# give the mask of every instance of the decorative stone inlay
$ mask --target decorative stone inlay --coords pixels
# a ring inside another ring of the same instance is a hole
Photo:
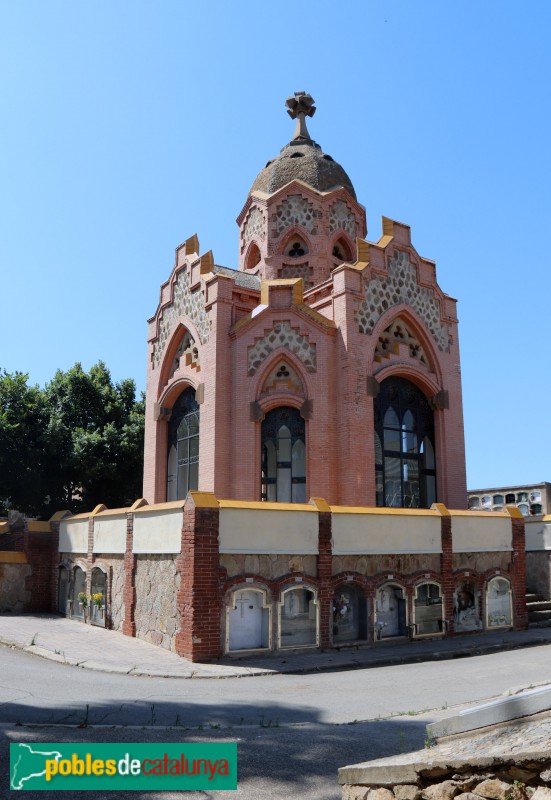
[[[262,362],[276,349],[280,347],[286,347],[303,362],[307,371],[312,373],[316,371],[316,343],[310,343],[308,337],[301,335],[297,328],[292,328],[290,321],[280,321],[274,323],[273,328],[269,331],[249,349],[248,374],[253,376]]]
[[[190,291],[190,281],[189,270],[186,266],[178,275],[174,285],[173,303],[162,310],[160,318],[158,338],[154,346],[153,363],[156,368],[159,364],[164,350],[174,328],[184,315],[196,325],[202,345],[208,341],[210,329],[210,323],[205,308],[205,298],[203,290]]]
[[[175,635],[178,625],[178,614],[176,604],[176,596],[179,588],[180,578],[176,571],[175,557],[161,555],[138,556],[136,567],[136,605],[135,609],[136,637],[173,651],[175,650]]]
[[[277,235],[293,225],[300,224],[307,230],[312,233],[316,226],[315,218],[317,215],[311,202],[299,195],[291,195],[278,205],[276,211],[276,229]]]
[[[299,266],[283,266],[280,271],[280,277],[284,279],[291,278],[302,278],[304,283],[304,288],[310,287],[312,284],[310,277],[310,268],[307,264]]]
[[[445,352],[449,347],[449,327],[440,320],[440,306],[433,289],[418,285],[415,265],[411,263],[406,252],[395,251],[394,257],[388,261],[388,276],[374,276],[365,286],[365,299],[359,306],[356,317],[361,333],[371,334],[378,319],[390,308],[401,303],[405,303],[413,308],[425,323],[433,335],[440,350]]]
[[[356,237],[357,225],[354,215],[345,202],[341,200],[337,200],[329,209],[329,229],[331,233],[337,229],[341,229],[347,232],[353,239]]]
[[[255,206],[251,210],[243,227],[242,235],[244,243],[247,243],[250,239],[254,237],[258,239],[264,240],[265,236],[265,227],[266,227],[264,214],[262,212],[259,208]]]
[[[379,338],[375,351],[375,361],[380,362],[384,359],[388,359],[393,355],[399,355],[399,344],[408,345],[409,357],[417,360],[424,365],[428,367],[429,363],[421,345],[417,339],[411,332],[402,319],[398,317],[392,324],[388,326]]]
[[[200,370],[199,357],[198,350],[195,344],[195,341],[190,332],[186,331],[183,335],[173,361],[169,375],[169,379],[173,377],[174,373],[179,369],[181,365],[190,367],[198,371]]]
[[[274,368],[267,377],[261,392],[262,397],[276,393],[284,393],[304,396],[304,390],[300,379],[296,372],[289,364],[284,361],[280,361]]]

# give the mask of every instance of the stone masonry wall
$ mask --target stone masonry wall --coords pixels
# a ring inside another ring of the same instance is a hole
[[[235,554],[220,554],[220,566],[226,569],[228,578],[246,574],[260,575],[268,580],[276,579],[288,574],[296,572],[316,577],[317,573],[316,555],[294,555],[272,554],[253,555]]]
[[[440,569],[440,554],[402,554],[400,555],[371,555],[359,556],[355,555],[341,556],[333,556],[332,574],[337,575],[345,571],[353,571],[369,577],[382,573],[389,572],[404,575],[411,575],[417,572],[431,570],[437,573]]]
[[[173,651],[176,649],[174,639],[178,624],[177,617],[176,598],[180,583],[180,577],[176,570],[176,557],[168,555],[137,556],[135,581],[136,585],[136,602],[135,613],[136,637]]]
[[[528,551],[526,554],[526,585],[529,591],[535,592],[540,594],[547,598],[551,598],[551,551]]]
[[[473,553],[454,553],[452,557],[452,567],[453,571],[470,570],[481,574],[491,569],[499,569],[506,572],[511,562],[512,552],[475,552]]]
[[[109,565],[111,578],[110,601],[109,607],[111,626],[112,630],[120,630],[122,626],[123,616],[124,565],[123,556],[114,555],[105,556],[102,555],[100,563]]]
[[[426,750],[345,767],[339,769],[339,780],[342,786],[342,800],[551,800],[551,754],[548,747],[551,736],[551,716],[548,711],[534,716],[492,726],[469,734],[448,737]]]
[[[31,601],[31,592],[25,588],[26,584],[26,578],[31,576],[32,570],[30,564],[8,563],[0,564],[0,613],[22,613]]]

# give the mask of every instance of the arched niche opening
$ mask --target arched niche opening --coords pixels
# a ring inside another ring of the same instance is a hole
[[[283,592],[280,605],[279,636],[280,648],[286,648],[306,646],[316,646],[318,639],[318,607],[315,592],[304,586],[289,588]]]
[[[375,617],[375,639],[381,639],[406,636],[407,630],[407,611],[405,595],[403,587],[393,583],[386,583],[377,590],[376,596]]]
[[[332,606],[332,632],[334,644],[355,642],[367,640],[367,601],[358,587],[347,584],[342,584],[335,589]]]
[[[265,590],[249,587],[242,587],[232,592],[230,606],[227,611],[227,650],[230,652],[247,650],[270,649],[270,609],[266,603],[266,594]]]
[[[72,617],[84,621],[88,602],[88,597],[86,591],[86,575],[82,567],[76,566],[73,571],[72,613]]]
[[[415,637],[438,635],[444,633],[443,606],[443,601],[440,585],[435,582],[427,581],[417,586],[415,590],[413,608],[413,628]]]
[[[102,567],[94,567],[92,571],[91,591],[90,602],[90,621],[94,624],[105,627],[106,621],[107,578],[107,573]]]

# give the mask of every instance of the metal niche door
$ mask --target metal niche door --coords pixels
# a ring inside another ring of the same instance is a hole
[[[259,591],[245,590],[236,592],[235,601],[235,607],[229,611],[229,650],[239,650],[256,649],[262,647],[262,595]]]

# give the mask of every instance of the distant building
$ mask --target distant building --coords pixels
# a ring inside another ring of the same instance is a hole
[[[550,513],[551,505],[551,483],[542,482],[537,484],[521,485],[514,485],[506,487],[498,487],[472,490],[468,491],[468,509],[479,511],[500,511],[507,505],[515,505],[524,516],[538,516]]]

